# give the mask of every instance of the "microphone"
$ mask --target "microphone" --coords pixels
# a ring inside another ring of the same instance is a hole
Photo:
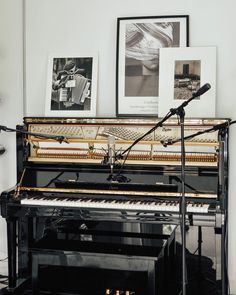
[[[110,135],[108,137],[108,165],[109,163],[112,167],[114,165],[115,161],[115,137]]]
[[[66,137],[62,136],[56,136],[55,139],[57,141],[61,144],[63,142],[67,143],[68,144],[69,143]]]
[[[173,144],[173,140],[172,139],[168,139],[166,140],[162,140],[160,141],[163,146],[163,147],[167,147],[168,145],[172,145]]]
[[[113,178],[113,170],[116,158],[115,160],[115,137],[110,135],[108,137],[108,151],[107,162],[110,166],[110,174],[107,179],[107,180],[111,181],[115,180]]]
[[[208,83],[204,84],[203,86],[198,89],[198,90],[194,95],[194,97],[197,97],[204,94],[206,92],[211,88],[211,85]]]

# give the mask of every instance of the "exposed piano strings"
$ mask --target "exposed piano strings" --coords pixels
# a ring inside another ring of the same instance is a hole
[[[32,135],[29,136],[28,141],[31,147],[30,152],[29,161],[44,161],[48,162],[49,160],[59,162],[63,161],[67,162],[71,160],[86,162],[97,163],[104,158],[106,154],[107,144],[107,137],[114,136],[116,140],[116,149],[121,155],[131,143],[149,130],[154,125],[154,121],[147,120],[141,124],[137,121],[121,120],[122,123],[118,124],[118,120],[104,120],[105,125],[97,123],[100,120],[92,120],[86,125],[82,119],[81,124],[77,123],[61,124],[50,124],[50,120],[45,124],[31,123],[27,126],[31,132],[43,133],[50,135],[62,135],[67,138],[68,144],[60,144],[50,140],[40,140]],[[178,147],[163,147],[161,142],[168,139],[175,140],[179,137],[179,127],[171,121],[142,139],[130,152],[124,155],[128,163],[135,164],[136,161],[149,161],[149,164],[155,164],[165,162],[181,163],[181,154]],[[218,141],[216,132],[209,134],[201,134],[195,138],[186,142],[186,164],[197,163],[206,163],[206,165],[217,165],[218,158],[217,149]],[[187,136],[198,131],[203,131],[207,129],[209,121],[205,127],[200,120],[191,120],[186,123],[185,130]],[[74,118],[71,122],[78,122]],[[120,158],[118,162],[123,162]]]

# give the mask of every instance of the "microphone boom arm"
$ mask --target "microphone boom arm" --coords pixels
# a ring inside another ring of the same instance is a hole
[[[122,156],[130,150],[140,141],[148,135],[155,131],[158,127],[162,127],[163,123],[168,120],[172,116],[177,114],[178,115],[182,112],[184,112],[184,109],[189,103],[191,101],[195,98],[203,94],[211,88],[210,84],[208,83],[206,83],[195,93],[189,99],[185,101],[179,106],[176,108],[171,108],[170,110],[162,120],[160,121],[152,128],[143,135],[137,139],[126,149],[119,155],[116,157],[120,158],[118,157],[122,158]]]
[[[227,128],[231,125],[236,123],[236,121],[231,121],[233,122],[226,122],[219,124],[216,125],[208,129],[194,133],[185,137],[184,136],[184,140],[188,140],[200,135],[207,133],[213,132],[219,130],[221,130]],[[181,141],[181,139],[179,138],[175,140],[168,139],[170,140],[162,141],[162,143],[165,147],[169,145],[172,145]]]
[[[22,133],[20,134],[31,135],[39,138],[43,138],[55,140],[59,142],[60,143],[64,142],[68,143],[67,139],[63,136],[57,136],[44,134],[29,132],[24,130],[9,128],[5,126],[0,125],[0,131],[11,132]]]

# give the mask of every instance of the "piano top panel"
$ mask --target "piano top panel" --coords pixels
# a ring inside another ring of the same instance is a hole
[[[26,125],[31,124],[86,124],[90,124],[95,125],[93,124],[103,125],[107,124],[116,125],[154,125],[158,123],[162,118],[157,119],[151,118],[73,118],[51,117],[25,117],[24,122]],[[231,120],[227,118],[185,118],[185,125],[192,126],[204,126],[208,127],[223,123]],[[162,125],[177,126],[178,124],[178,119],[170,118]]]

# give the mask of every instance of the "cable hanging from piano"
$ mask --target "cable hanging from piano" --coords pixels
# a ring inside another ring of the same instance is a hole
[[[52,179],[44,186],[45,188],[50,186],[51,184],[55,182],[55,180],[57,180],[60,176],[64,174],[64,171],[63,171],[59,173],[56,177]]]

